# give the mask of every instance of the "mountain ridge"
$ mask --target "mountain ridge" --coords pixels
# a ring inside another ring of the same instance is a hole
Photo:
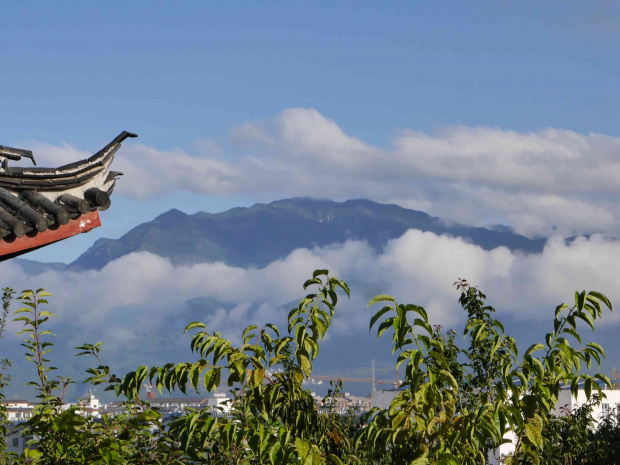
[[[300,247],[319,247],[352,239],[367,241],[371,247],[380,250],[391,239],[400,237],[408,228],[461,237],[488,250],[501,246],[528,253],[541,252],[546,239],[531,239],[504,229],[491,229],[448,222],[420,211],[407,209],[393,204],[382,204],[366,199],[353,199],[342,202],[304,197],[298,197],[265,203],[258,203],[248,207],[238,207],[219,213],[198,212],[190,215],[175,208],[161,214],[152,220],[134,228],[118,239],[100,239],[76,260],[67,266],[68,270],[100,269],[111,261],[132,252],[148,251],[170,259],[174,264],[221,261],[229,265],[244,267],[262,267]]]

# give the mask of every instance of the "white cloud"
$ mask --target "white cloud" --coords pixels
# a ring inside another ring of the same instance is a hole
[[[113,169],[123,172],[125,176],[118,184],[119,193],[141,200],[149,200],[179,190],[195,193],[220,194],[227,194],[238,190],[241,183],[240,173],[231,165],[208,155],[201,157],[193,157],[178,150],[165,152],[140,144],[136,144],[123,149],[122,156],[118,156]]]
[[[87,158],[93,154],[75,148],[65,142],[60,146],[45,144],[39,142],[35,142],[30,144],[23,144],[33,151],[35,158],[37,162],[37,166],[50,167],[60,166],[66,164],[74,162],[81,159]],[[31,163],[27,160],[22,161],[26,164]]]
[[[608,232],[614,235],[620,233],[616,212],[616,206],[608,202],[601,201],[596,203],[574,196],[566,196],[526,191],[520,192],[508,192],[491,188],[487,186],[477,187],[462,186],[460,190],[453,193],[455,201],[436,203],[433,208],[438,216],[450,218],[467,224],[471,222],[472,218],[481,217],[493,218],[499,215],[503,222],[514,226],[518,233],[530,236],[543,235],[547,237],[558,233],[567,236],[597,232]]]
[[[147,337],[169,330],[170,321],[177,321],[181,326],[189,322],[187,314],[179,313],[185,301],[203,296],[218,303],[217,308],[198,317],[210,327],[238,340],[242,328],[251,323],[263,324],[270,321],[283,327],[286,313],[279,309],[281,305],[297,300],[306,294],[300,286],[314,269],[324,267],[351,284],[353,294],[350,301],[343,297],[331,335],[366,333],[371,312],[364,309],[373,294],[392,293],[399,301],[420,304],[428,309],[432,322],[448,327],[456,326],[464,314],[457,304],[458,294],[451,285],[459,277],[481,287],[501,316],[550,321],[555,305],[571,299],[575,290],[597,290],[607,294],[614,301],[620,301],[617,277],[620,273],[620,243],[595,235],[589,239],[579,238],[569,245],[559,238],[552,239],[541,254],[524,255],[502,248],[486,251],[461,239],[410,230],[401,237],[390,242],[382,253],[375,252],[366,243],[353,241],[316,249],[299,249],[261,269],[242,269],[218,263],[205,263],[188,266],[174,266],[167,259],[145,252],[129,254],[114,261],[99,271],[63,272],[50,271],[34,277],[26,276],[18,265],[5,262],[0,269],[0,281],[17,289],[42,286],[54,293],[53,308],[60,316],[55,325],[70,324],[76,331],[69,343],[75,345],[87,341],[103,340],[120,350],[132,341],[147,347]],[[605,325],[616,324],[618,317],[605,314]]]
[[[346,133],[334,122],[313,109],[294,108],[286,110],[273,119],[254,123],[245,123],[230,133],[234,162],[204,153],[201,157],[191,158],[180,153],[168,154],[170,167],[178,161],[185,164],[178,177],[143,187],[142,195],[132,191],[134,184],[120,183],[119,192],[144,197],[170,187],[214,194],[242,193],[269,199],[294,196],[315,196],[339,199],[362,197],[420,207],[432,214],[471,224],[500,221],[509,222],[518,232],[529,235],[546,235],[557,232],[567,236],[593,232],[620,233],[616,197],[620,192],[620,138],[596,134],[584,134],[552,128],[530,133],[487,127],[453,127],[431,134],[401,130],[390,149],[378,148]],[[148,165],[149,157],[127,152],[123,163],[130,163],[136,173]],[[187,168],[193,163],[198,167],[190,174]],[[137,152],[146,151],[147,147],[137,147]]]
[[[224,150],[213,142],[202,141],[194,146],[198,154],[191,156],[181,150],[161,151],[143,144],[127,144],[119,153],[114,167],[127,175],[118,184],[116,193],[143,200],[151,199],[178,191],[219,195],[241,194],[264,200],[295,196],[327,197],[338,200],[360,197],[422,208],[432,214],[467,223],[509,222],[518,232],[529,235],[546,235],[556,232],[566,236],[596,232],[620,234],[618,195],[620,191],[620,138],[593,133],[585,134],[553,128],[527,133],[490,127],[451,127],[431,134],[408,130],[399,132],[390,148],[380,148],[345,133],[337,124],[314,109],[291,108],[270,119],[243,123],[229,134],[230,149]],[[84,154],[66,145],[62,147],[40,146],[36,149],[46,161],[68,161]]]

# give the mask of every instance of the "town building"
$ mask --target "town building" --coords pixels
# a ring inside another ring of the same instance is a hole
[[[319,396],[313,395],[319,409],[323,411],[329,411],[343,415],[354,413],[362,413],[368,411],[371,407],[371,399],[366,397],[356,396],[351,395],[349,392],[345,392],[333,397],[320,397],[320,405],[317,401]]]
[[[387,410],[389,407],[392,401],[401,391],[398,389],[387,389],[385,390],[376,390],[372,392],[371,403],[372,407],[376,407]]]
[[[611,390],[605,389],[603,391],[604,396],[598,404],[594,403],[592,406],[592,416],[594,420],[594,428],[608,415],[620,406],[620,390],[615,389]],[[584,390],[580,389],[576,398],[572,395],[570,388],[561,390],[557,401],[552,413],[557,416],[567,415],[571,412],[587,403],[587,398]],[[501,460],[502,457],[514,452],[517,441],[517,436],[511,433],[504,437],[510,441],[502,445],[492,453],[492,457],[490,457],[490,465],[497,465],[503,462]]]
[[[613,390],[603,389],[604,396],[599,403],[592,406],[592,415],[596,426],[607,416],[620,405],[620,390],[613,389]],[[569,389],[565,389],[560,392],[558,401],[554,410],[554,414],[559,416],[575,410],[588,402],[584,390],[579,389],[577,398],[573,397]]]
[[[7,450],[12,453],[22,454],[28,446],[28,442],[32,440],[34,437],[30,435],[26,436],[22,436],[22,432],[26,425],[22,423],[20,424],[14,424],[9,426],[9,432],[6,439],[7,446]]]
[[[232,406],[232,399],[226,393],[215,393],[210,397],[167,397],[157,398],[153,397],[148,399],[151,408],[155,409],[164,416],[184,413],[187,408],[198,410],[210,409],[213,416],[224,416],[229,414]],[[120,401],[114,401],[107,404],[102,404],[99,408],[100,413],[112,417],[116,415],[128,413],[124,402]]]
[[[614,389],[610,390],[603,390],[604,397],[601,402],[592,406],[592,416],[595,422],[594,427],[600,423],[607,415],[620,408],[620,389]],[[576,398],[572,396],[571,390],[569,388],[561,390],[558,400],[552,413],[557,416],[566,415],[585,404],[587,400],[584,389],[580,389]],[[490,454],[489,461],[489,465],[498,465],[502,463],[502,458],[514,452],[517,441],[517,437],[513,433],[509,433],[504,437],[510,441],[501,446]],[[390,403],[401,391],[397,389],[390,389],[386,390],[377,390],[372,393],[372,407],[377,407],[383,409],[389,409]]]
[[[90,389],[86,398],[87,399],[78,399],[78,402],[63,405],[63,410],[73,407],[77,407],[77,413],[86,416],[90,416],[96,418],[101,418],[102,411],[102,407],[99,400],[95,397]]]
[[[7,419],[11,422],[21,422],[25,421],[32,416],[34,405],[30,402],[26,400],[20,399],[16,399],[14,400],[6,400],[2,402],[6,407]]]

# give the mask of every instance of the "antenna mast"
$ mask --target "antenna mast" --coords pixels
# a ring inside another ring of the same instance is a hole
[[[372,391],[373,393],[376,392],[376,386],[375,367],[375,362],[373,358],[372,363]]]

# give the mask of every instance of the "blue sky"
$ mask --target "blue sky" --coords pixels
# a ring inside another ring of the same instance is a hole
[[[136,359],[155,357],[157,350],[179,354],[179,345],[176,326],[188,315],[187,301],[207,297],[219,306],[203,316],[208,325],[233,338],[247,322],[279,321],[282,303],[295,300],[310,270],[324,267],[357,284],[351,301],[334,324],[334,344],[349,336],[348,350],[373,347],[361,334],[367,334],[368,314],[358,311],[366,306],[368,289],[378,289],[427,308],[434,321],[448,327],[462,318],[451,283],[461,276],[482,287],[503,316],[535,325],[577,289],[596,289],[620,301],[620,243],[606,236],[620,237],[620,89],[620,5],[611,1],[294,1],[184,1],[60,2],[6,1],[1,4],[0,43],[0,144],[33,149],[40,165],[52,166],[89,156],[125,129],[140,134],[138,139],[124,142],[113,168],[125,172],[114,191],[112,208],[101,214],[103,227],[26,255],[32,260],[72,262],[100,237],[118,238],[133,227],[175,207],[189,213],[202,210],[212,212],[305,194],[339,200],[362,197],[421,210],[445,219],[474,225],[507,224],[529,237],[552,237],[541,254],[525,255],[500,248],[488,252],[458,239],[410,231],[378,252],[357,241],[320,249],[300,249],[260,270],[237,268],[218,263],[178,265],[148,252],[124,255],[101,270],[50,272],[36,276],[36,287],[49,288],[62,315],[57,328],[66,349],[86,341],[103,341],[124,370],[135,368],[126,355],[139,346]],[[33,278],[12,260],[0,265],[0,282],[21,289],[33,287]],[[606,321],[608,339],[616,337],[618,316]],[[561,237],[602,232],[567,244]]]
[[[380,150],[390,146],[401,129],[432,133],[446,127],[487,127],[526,133],[552,127],[584,134],[592,132],[618,137],[619,8],[615,2],[411,2],[341,2],[203,2],[5,2],[2,7],[2,41],[0,45],[2,104],[0,119],[3,144],[23,146],[66,145],[92,153],[125,128],[141,135],[137,142],[164,152],[177,148],[191,156],[202,157],[201,140],[217,144],[220,158],[233,165],[246,152],[231,146],[230,133],[243,124],[273,118],[290,108],[314,108],[348,135]],[[287,196],[287,192],[201,191],[188,192],[181,188],[139,200],[121,193],[114,195],[114,207],[103,215],[104,226],[97,232],[30,254],[29,258],[67,261],[73,259],[99,237],[117,237],[131,227],[175,206],[187,211],[217,211]],[[509,222],[510,217],[497,212],[454,218],[474,223],[498,221]],[[449,211],[429,205],[431,212],[452,216]],[[376,200],[385,201],[393,198],[377,196]]]

